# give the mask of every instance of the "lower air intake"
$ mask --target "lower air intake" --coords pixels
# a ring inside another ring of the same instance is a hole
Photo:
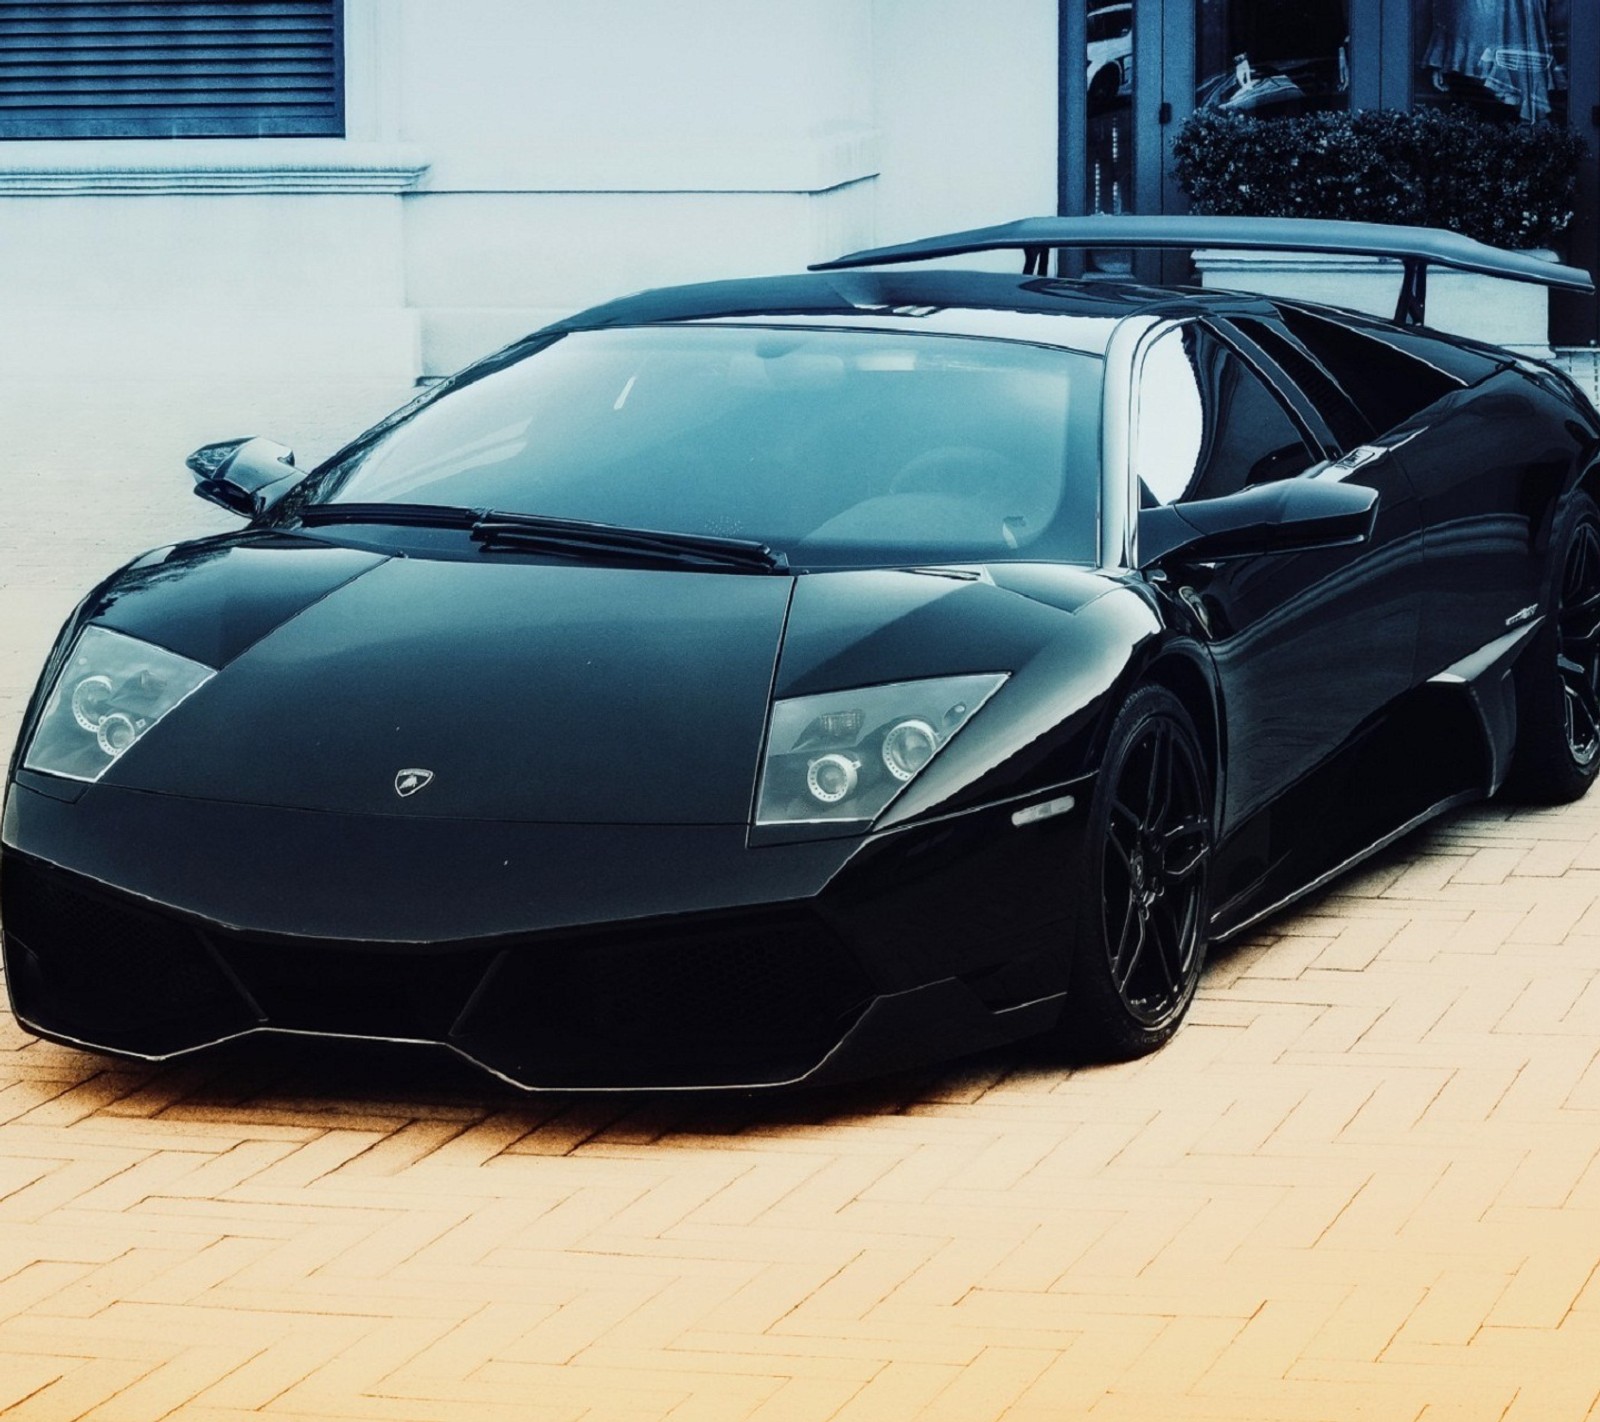
[[[156,1057],[238,1033],[256,1025],[256,1016],[193,927],[114,893],[98,891],[82,879],[12,856],[0,885],[0,917],[4,924],[8,985],[19,1014],[48,1032],[120,1051]]]
[[[871,985],[850,952],[818,919],[800,912],[684,921],[674,925],[533,939],[503,952],[455,1034],[457,1044],[487,1065],[525,1084],[540,1086],[654,1086],[749,1083],[789,1079],[809,1071],[839,1041],[873,997]]]

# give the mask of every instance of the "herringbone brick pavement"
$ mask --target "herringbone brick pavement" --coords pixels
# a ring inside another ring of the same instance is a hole
[[[1213,960],[1191,1020],[1168,1050],[1135,1065],[1075,1069],[1038,1048],[1015,1049],[847,1090],[792,1097],[524,1098],[427,1054],[277,1042],[148,1069],[56,1047],[0,1022],[0,1408],[8,1422],[514,1418],[518,1422],[885,1422],[1060,1422],[1060,1418],[1578,1422],[1600,1411],[1600,794],[1559,812],[1488,806],[1449,818]],[[95,576],[178,521],[177,507],[97,498],[143,470],[85,473],[80,526],[51,528],[54,500],[0,468],[0,736],[4,742],[54,624]]]

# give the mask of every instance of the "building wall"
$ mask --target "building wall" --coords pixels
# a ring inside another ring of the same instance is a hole
[[[858,246],[1053,209],[1056,141],[1055,0],[700,0],[346,0],[347,139],[105,141],[0,144],[0,296],[14,337],[0,345],[0,374],[384,379],[444,372],[557,315],[647,285],[790,269]]]
[[[997,8],[971,0],[694,0],[620,0],[596,6],[498,0],[408,1],[400,61],[401,138],[429,156],[429,175],[405,206],[408,300],[421,316],[424,365],[431,371],[452,368],[487,347],[578,306],[653,284],[785,270],[881,240],[1053,207],[1055,151],[1054,4],[1027,0]]]
[[[881,167],[875,185],[876,242],[886,243],[1056,211],[1058,124],[1057,5],[1039,0],[1005,0],[1005,4],[974,4],[967,0],[874,0],[874,87]],[[1015,268],[1013,253],[1000,259],[1003,269]]]

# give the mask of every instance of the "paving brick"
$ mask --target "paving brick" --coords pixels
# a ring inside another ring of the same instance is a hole
[[[1575,1367],[1560,1372],[1531,1375],[1523,1380],[1503,1415],[1503,1422],[1588,1422],[1600,1408],[1600,1391],[1590,1370]]]
[[[77,1366],[79,1360],[6,1355],[4,1371],[0,1375],[0,1414],[8,1414],[14,1408],[61,1379],[66,1372]]]
[[[1510,1282],[1509,1275],[1484,1271],[1447,1270],[1429,1285],[1417,1307],[1408,1314],[1394,1340],[1407,1344],[1468,1346],[1481,1329]]]
[[[1002,1417],[1054,1360],[1055,1354],[1047,1350],[1018,1347],[984,1347],[975,1358],[957,1371],[953,1379],[921,1410],[911,1414],[919,1422],[971,1422],[974,1418]]]
[[[1517,1270],[1485,1320],[1491,1327],[1556,1329],[1568,1316],[1578,1298],[1595,1274],[1600,1258],[1580,1247],[1576,1250],[1569,1248],[1557,1251],[1546,1248],[1533,1253]],[[1592,1241],[1597,1237],[1591,1233],[1586,1238]]]
[[[285,1416],[273,1404],[308,1375],[327,1366],[362,1337],[370,1326],[366,1320],[352,1321],[313,1315],[298,1327],[260,1338],[261,1347],[247,1358],[237,1359],[233,1368],[198,1392],[182,1414],[186,1419],[218,1414]]]
[[[1137,1366],[1140,1357],[1170,1324],[1170,1319],[1138,1317],[1119,1321],[1117,1326],[1101,1326],[1061,1340],[1056,1358],[1018,1400],[1007,1419],[1020,1418],[1028,1422],[1083,1416],[1103,1403],[1119,1380]],[[1169,1393],[1167,1406],[1177,1400]]]
[[[752,1422],[813,1422],[819,1418],[832,1418],[864,1384],[858,1381],[842,1381],[806,1377],[789,1379],[765,1402],[749,1414]]]

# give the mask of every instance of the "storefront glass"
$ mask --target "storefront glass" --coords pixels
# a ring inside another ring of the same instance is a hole
[[[1195,0],[1195,107],[1277,116],[1348,106],[1350,89],[1348,0]]]
[[[1119,214],[1133,209],[1133,168],[1132,109],[1134,6],[1130,0],[1087,0],[1087,163],[1085,212]]]
[[[1403,110],[1416,106],[1451,106],[1500,123],[1549,122],[1586,138],[1593,154],[1600,122],[1600,0],[1059,0],[1062,151],[1058,190],[1063,213],[1180,212],[1187,206],[1174,161],[1172,137],[1197,110],[1280,117],[1329,110]],[[1591,266],[1600,250],[1600,174],[1592,158],[1579,166],[1572,223],[1557,244],[1565,260]],[[1062,269],[1121,275],[1135,269],[1143,280],[1182,280],[1173,258],[1109,252],[1061,256]],[[1551,299],[1552,337],[1559,344],[1595,343],[1600,334],[1600,300],[1559,294]]]

